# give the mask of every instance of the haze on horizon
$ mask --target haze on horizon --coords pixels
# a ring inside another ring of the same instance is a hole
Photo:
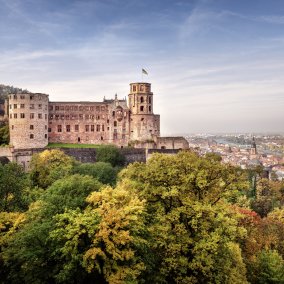
[[[223,132],[283,132],[284,110],[284,2],[280,0],[154,0],[59,0],[0,0],[0,83],[25,88],[33,92],[48,93],[51,101],[101,101],[104,97],[113,98],[116,92],[121,99],[128,95],[130,82],[141,81],[141,68],[147,69],[149,76],[144,76],[144,80],[151,83],[154,94],[154,112],[161,115],[161,128],[162,134],[205,132],[210,133]]]

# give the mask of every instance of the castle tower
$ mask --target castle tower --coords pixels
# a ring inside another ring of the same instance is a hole
[[[10,144],[17,149],[21,149],[40,148],[47,146],[48,142],[48,95],[36,93],[36,94],[28,94],[15,94],[9,95],[9,120],[10,140]]]
[[[129,109],[131,113],[130,126],[130,140],[137,140],[141,141],[152,140],[156,137],[160,135],[160,116],[153,113],[153,94],[151,91],[151,83],[140,82],[136,83],[130,83],[130,92],[128,96]]]
[[[153,94],[151,91],[151,84],[149,83],[131,83],[130,86],[130,94],[128,95],[129,101],[129,107],[133,115],[134,114],[153,114]]]

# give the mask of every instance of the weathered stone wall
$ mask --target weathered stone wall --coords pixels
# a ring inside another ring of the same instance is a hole
[[[48,95],[42,94],[15,94],[13,95],[9,95],[9,120],[10,140],[10,144],[14,146],[17,149],[23,149],[40,148],[45,147],[48,143]]]
[[[157,149],[188,149],[189,147],[188,141],[183,137],[157,137],[156,143],[157,145]]]
[[[127,146],[129,139],[129,121],[130,113],[125,100],[118,100],[116,96],[115,100],[104,100],[104,102],[49,102],[49,142],[97,144],[115,144],[119,146]]]

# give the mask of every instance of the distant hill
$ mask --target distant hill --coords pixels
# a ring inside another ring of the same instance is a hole
[[[11,86],[0,84],[0,104],[3,104],[5,100],[9,94],[16,94],[26,92],[24,93],[29,93],[29,91],[21,89],[22,88],[19,88]]]
[[[2,103],[3,105],[5,100],[9,94],[16,94],[26,92],[24,93],[29,93],[29,91],[19,88],[11,86],[0,84],[0,106]],[[4,114],[4,111],[0,109],[0,116]]]

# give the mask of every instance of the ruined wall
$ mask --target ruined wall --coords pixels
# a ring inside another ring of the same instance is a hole
[[[48,101],[48,95],[42,94],[16,94],[12,95],[9,95],[9,120],[10,140],[10,144],[14,146],[17,149],[25,149],[38,148],[45,147],[48,143]]]
[[[121,146],[127,146],[129,139],[129,111],[125,100],[118,100],[116,96],[115,100],[104,100],[104,102],[53,102],[49,103],[49,142],[73,143],[108,144],[112,143]]]
[[[183,137],[158,137],[156,140],[157,145],[157,149],[188,149],[189,147],[188,141]]]

